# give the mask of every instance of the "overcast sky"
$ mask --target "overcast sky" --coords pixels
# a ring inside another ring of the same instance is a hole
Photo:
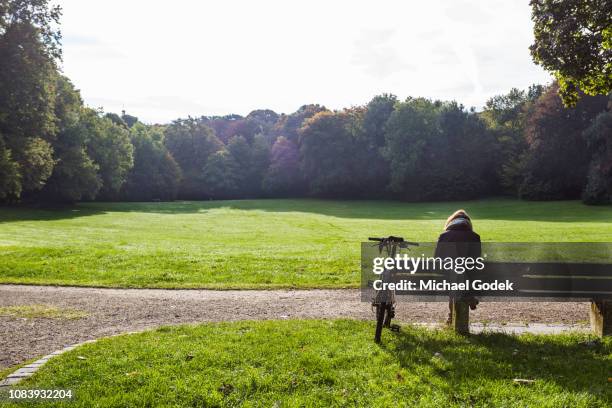
[[[116,112],[123,109],[146,122],[166,122],[179,117],[236,113],[245,115],[253,109],[266,108],[289,114],[305,103],[319,103],[334,109],[366,103],[373,95],[388,92],[402,97],[415,96],[457,100],[465,105],[480,108],[490,96],[508,91],[512,87],[525,88],[531,84],[549,82],[551,77],[531,61],[528,48],[533,39],[528,0],[429,0],[425,1],[341,0],[276,1],[268,0],[66,0],[57,2],[63,7],[62,25],[64,54],[63,71],[73,81],[88,105]]]

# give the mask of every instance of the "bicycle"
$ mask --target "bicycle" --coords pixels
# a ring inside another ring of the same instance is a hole
[[[377,291],[372,303],[372,307],[375,308],[376,319],[375,342],[380,344],[383,327],[389,328],[394,331],[399,331],[399,326],[395,325],[391,326],[391,320],[395,315],[395,292],[387,289]],[[390,236],[385,238],[368,238],[369,241],[376,241],[379,248],[379,253],[382,253],[383,249],[386,251],[387,257],[394,258],[400,249],[406,249],[410,246],[420,246],[415,242],[406,241],[401,237]],[[382,278],[383,282],[389,282],[393,273],[393,269],[385,269],[382,274]]]

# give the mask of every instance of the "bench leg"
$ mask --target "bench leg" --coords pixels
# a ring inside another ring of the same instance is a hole
[[[612,335],[612,301],[591,301],[590,314],[590,321],[591,327],[595,334],[601,337]]]
[[[451,327],[456,333],[460,334],[465,335],[469,334],[469,306],[467,302],[451,300],[450,304],[451,314]]]

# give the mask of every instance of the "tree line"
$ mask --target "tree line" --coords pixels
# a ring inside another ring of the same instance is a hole
[[[47,0],[0,0],[0,202],[73,202],[83,200],[121,200],[228,199],[272,197],[388,198],[413,201],[470,199],[498,195],[512,195],[531,200],[582,199],[588,203],[609,203],[612,197],[612,116],[609,96],[579,94],[572,106],[565,106],[558,94],[560,85],[534,86],[491,98],[482,111],[467,109],[457,102],[412,97],[402,100],[391,94],[378,95],[365,105],[333,111],[317,104],[305,105],[292,114],[278,114],[270,110],[256,110],[243,117],[239,115],[190,117],[161,125],[147,125],[127,113],[106,113],[86,107],[74,85],[57,69],[62,56],[58,29],[60,9],[48,7]]]

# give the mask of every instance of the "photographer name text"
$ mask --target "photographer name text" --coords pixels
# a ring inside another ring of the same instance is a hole
[[[480,280],[467,280],[460,282],[453,282],[445,280],[422,280],[417,282],[404,279],[396,282],[385,282],[381,279],[373,281],[373,289],[378,290],[416,291],[504,291],[514,291],[514,283],[509,280],[501,281],[496,280],[491,282],[484,282]]]

